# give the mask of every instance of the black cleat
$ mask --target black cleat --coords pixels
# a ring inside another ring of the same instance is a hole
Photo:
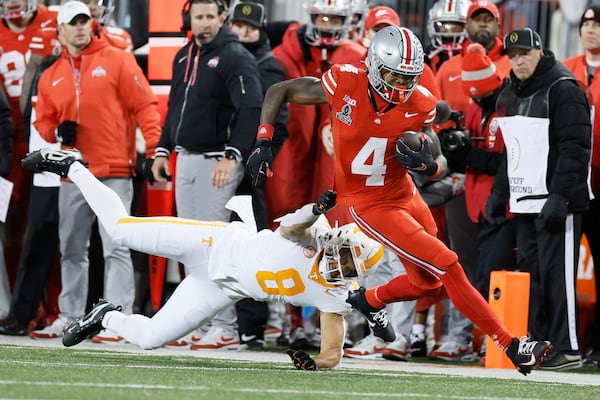
[[[525,338],[520,341],[516,338],[513,338],[511,343],[506,352],[507,355],[519,372],[526,376],[532,369],[537,368],[552,351],[552,344],[548,341],[530,341]]]
[[[385,308],[381,309],[374,309],[367,301],[365,295],[365,288],[360,286],[359,290],[349,292],[346,302],[350,304],[357,310],[363,314],[367,320],[370,327],[374,334],[386,342],[395,342],[396,336],[392,326],[390,325]]]
[[[36,171],[45,171],[54,173],[66,179],[70,165],[74,162],[78,161],[87,167],[87,163],[83,161],[81,154],[78,150],[67,150],[41,149],[30,153],[20,161],[24,169]]]
[[[27,336],[29,333],[28,324],[23,324],[17,321],[12,319],[8,319],[4,324],[0,325],[0,335],[19,336]]]
[[[102,330],[101,322],[105,314],[110,311],[122,311],[122,306],[116,306],[106,300],[100,299],[88,314],[81,318],[78,318],[67,327],[62,338],[63,345],[67,347],[73,346],[88,338],[97,334]]]

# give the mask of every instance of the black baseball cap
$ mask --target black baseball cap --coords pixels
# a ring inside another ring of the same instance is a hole
[[[536,32],[529,28],[525,28],[512,31],[505,36],[503,41],[504,47],[500,54],[504,55],[507,54],[507,50],[515,48],[524,49],[537,49],[541,50],[543,49],[541,40],[540,35]]]
[[[242,21],[250,24],[256,27],[262,27],[265,21],[265,13],[264,6],[261,4],[250,2],[239,2],[235,7],[231,16],[231,22]]]

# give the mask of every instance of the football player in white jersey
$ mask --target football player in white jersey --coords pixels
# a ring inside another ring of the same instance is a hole
[[[246,222],[208,222],[169,217],[131,217],[116,194],[87,171],[79,151],[43,149],[29,154],[22,162],[24,168],[39,171],[49,171],[70,179],[78,187],[103,226],[115,242],[139,251],[169,258],[187,265],[191,272],[179,285],[164,306],[151,318],[141,315],[126,315],[120,312],[120,307],[102,300],[85,316],[74,321],[66,330],[63,339],[64,346],[72,346],[95,334],[103,328],[113,331],[130,342],[146,349],[156,348],[181,337],[208,321],[223,308],[242,298],[249,297],[262,301],[281,301],[300,306],[310,306],[320,309],[321,353],[313,357],[301,351],[287,350],[297,368],[310,370],[335,367],[340,364],[345,333],[343,316],[352,310],[346,301],[349,290],[359,288],[354,279],[363,278],[382,259],[383,247],[362,233],[354,224],[332,229],[323,214],[335,206],[335,192],[327,191],[316,201],[278,219],[280,226],[276,231],[264,230],[257,233],[249,200],[246,206],[242,197],[235,197],[227,204]],[[381,335],[394,334],[386,315],[382,314],[387,330]]]

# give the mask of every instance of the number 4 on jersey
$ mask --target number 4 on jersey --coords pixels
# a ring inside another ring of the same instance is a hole
[[[384,163],[385,159],[385,153],[387,145],[387,138],[380,138],[370,137],[368,140],[358,153],[352,162],[351,167],[352,174],[363,175],[367,176],[365,184],[367,186],[383,186],[387,167]]]

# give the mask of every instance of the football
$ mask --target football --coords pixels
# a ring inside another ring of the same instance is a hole
[[[413,151],[417,152],[422,149],[422,137],[424,133],[416,131],[406,131],[398,137],[397,141],[400,141]]]

